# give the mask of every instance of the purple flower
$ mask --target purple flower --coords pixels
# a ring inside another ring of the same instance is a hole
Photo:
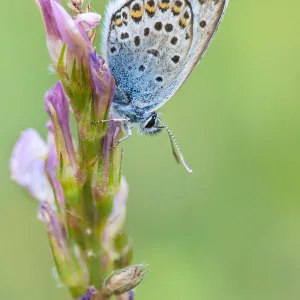
[[[60,1],[50,0],[35,0],[41,10],[45,24],[46,32],[47,44],[49,52],[55,67],[56,67],[64,44],[66,44],[68,52],[66,58],[67,65],[69,65],[69,69],[72,68],[74,57],[85,66],[87,66],[90,53],[94,51],[85,31],[93,28],[99,24],[100,16],[95,13],[86,13],[74,20],[60,4]]]
[[[57,155],[55,142],[53,125],[51,121],[50,120],[47,124],[47,129],[48,127],[49,133],[47,138],[48,152],[47,163],[46,167],[48,172],[48,176],[52,184],[58,201],[61,205],[65,205],[65,199],[63,190],[61,184],[57,178],[56,173],[57,168],[58,164],[58,157]]]
[[[91,286],[92,287],[89,287],[85,294],[77,299],[78,300],[92,300],[93,295],[97,294],[97,289],[96,291],[95,287]]]
[[[63,45],[63,41],[55,20],[53,17],[52,2],[52,0],[36,0],[36,2],[42,12],[45,25],[46,33],[46,37],[47,45],[51,58],[55,65],[56,65]]]
[[[96,52],[91,53],[89,58],[91,83],[93,97],[95,110],[95,115],[98,120],[103,120],[105,117],[105,115],[109,108],[113,99],[115,87],[115,82],[113,77],[104,63],[104,59],[98,56]]]
[[[43,202],[40,207],[39,214],[39,219],[46,225],[48,232],[49,239],[54,257],[55,257],[55,261],[58,266],[57,270],[59,277],[60,282],[64,285],[71,286],[88,286],[88,274],[85,263],[81,256],[80,252],[76,246],[70,247],[70,238],[67,229],[62,221],[60,216],[56,209],[55,209],[47,203]]]
[[[100,22],[100,15],[91,12],[91,2],[82,0],[69,0],[67,4],[73,13],[71,17],[62,6],[59,0],[35,0],[42,13],[46,31],[46,41],[53,65],[60,81],[44,94],[44,107],[51,120],[47,124],[48,132],[47,141],[43,140],[35,130],[29,129],[23,132],[14,148],[10,163],[12,178],[40,201],[39,218],[46,226],[58,276],[61,284],[69,288],[73,299],[81,300],[106,299],[113,295],[120,300],[133,300],[133,289],[141,282],[147,272],[142,264],[124,268],[130,264],[132,259],[132,250],[130,241],[123,231],[123,227],[126,216],[126,204],[128,196],[128,186],[122,175],[122,153],[120,147],[114,147],[123,135],[121,123],[111,120],[110,110],[115,90],[115,81],[104,61],[96,52],[93,44],[96,34],[95,28]],[[70,129],[70,111],[76,122],[76,130],[77,146]],[[119,268],[110,275],[112,268]]]
[[[132,289],[130,292],[129,290],[128,296],[128,300],[134,300],[134,292]]]
[[[68,48],[73,51],[75,55],[79,57],[85,54],[87,58],[89,53],[93,50],[90,42],[85,32],[79,22],[75,22],[71,16],[67,12],[57,1],[50,0],[52,9],[53,17],[51,21],[54,21],[61,36],[64,43],[66,43]],[[48,0],[39,0],[42,1],[50,1]],[[46,22],[46,19],[43,20]]]
[[[60,183],[56,177],[56,167],[58,162],[51,121],[47,125],[49,131],[46,143],[34,129],[28,129],[23,132],[17,142],[12,152],[10,163],[10,170],[12,179],[16,181],[20,185],[29,191],[34,198],[42,202],[53,204],[56,197],[60,204],[64,204],[64,194]]]
[[[12,179],[16,181],[20,185],[27,189],[33,197],[40,201],[47,201],[53,204],[54,200],[54,195],[52,189],[45,172],[45,161],[48,153],[48,149],[46,143],[34,129],[27,129],[22,133],[13,150],[10,161],[10,170]]]
[[[48,232],[50,236],[54,239],[57,246],[61,251],[61,252],[65,254],[68,253],[66,230],[65,229],[60,222],[56,212],[53,209],[47,202],[42,202],[39,211],[39,218],[41,221],[47,225]]]
[[[74,167],[76,167],[76,156],[69,124],[69,101],[64,91],[61,82],[55,84],[53,88],[46,92],[44,101],[45,109],[49,115],[52,121],[56,147],[59,158],[60,156],[63,160],[64,164],[70,163]]]
[[[84,121],[80,133],[83,139],[95,139],[95,135],[92,131],[96,127],[91,125],[92,122],[107,119],[108,117],[108,111],[114,95],[115,86],[114,79],[105,65],[103,58],[99,57],[95,51],[92,42],[95,37],[95,32],[89,32],[99,24],[101,18],[100,15],[93,12],[80,13],[73,19],[64,8],[60,5],[60,1],[50,0],[36,0],[42,12],[47,34],[47,43],[49,52],[53,62],[53,66],[61,80],[66,93],[70,99],[72,107],[77,123]],[[105,132],[107,128],[107,124],[98,124],[96,132]],[[83,109],[90,99],[94,109]]]

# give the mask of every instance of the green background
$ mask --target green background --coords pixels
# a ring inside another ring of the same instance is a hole
[[[152,270],[137,290],[137,299],[269,300],[300,299],[300,118],[299,89],[300,69],[299,64],[300,48],[299,1],[261,0],[232,0],[223,23],[205,58],[177,94],[162,110],[165,120],[174,132],[189,163],[195,172],[192,176],[173,162],[167,134],[151,138],[136,135],[125,144],[125,175],[131,187],[126,228],[133,240],[136,263],[146,260]],[[44,226],[36,219],[37,203],[24,191],[10,180],[8,165],[11,150],[21,131],[28,127],[37,128],[45,137],[47,116],[43,109],[43,94],[57,79],[46,70],[50,62],[45,43],[44,30],[40,14],[33,1],[21,0],[1,1],[1,67],[0,71],[1,93],[1,121],[0,176],[1,180],[0,223],[1,242],[0,249],[0,299],[51,300],[70,299],[67,290],[57,288],[51,272],[53,265]],[[103,15],[104,2],[93,0],[93,7]]]

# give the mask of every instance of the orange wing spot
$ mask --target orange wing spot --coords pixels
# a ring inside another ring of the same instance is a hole
[[[155,1],[153,0],[148,0],[146,3],[145,8],[147,15],[151,18],[153,18],[155,14],[156,10],[156,8]]]
[[[138,11],[131,10],[130,13],[131,17],[135,19],[140,19],[142,17],[143,13],[143,11],[141,10],[136,10]]]
[[[145,7],[146,11],[152,13],[154,13],[156,8],[154,7],[156,6],[151,6],[148,4],[146,4]]]
[[[187,22],[185,18],[183,17],[181,17],[179,21],[179,23],[180,27],[185,28],[187,24]]]
[[[182,8],[176,5],[174,5],[173,10],[172,10],[174,14],[178,15],[178,13],[179,15],[182,10]]]
[[[115,21],[115,25],[119,26],[122,25],[123,22],[122,19],[118,19]]]
[[[170,8],[170,4],[168,3],[159,3],[159,8],[164,11],[168,10]]]

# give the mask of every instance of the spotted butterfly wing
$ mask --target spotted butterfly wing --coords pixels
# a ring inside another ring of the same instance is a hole
[[[113,0],[107,7],[103,33],[102,50],[103,55],[116,81],[117,85],[129,99],[132,105],[142,109],[146,112],[154,111],[171,98],[187,78],[207,49],[222,19],[229,0]]]

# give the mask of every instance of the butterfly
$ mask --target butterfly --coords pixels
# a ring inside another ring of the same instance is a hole
[[[118,143],[131,136],[131,128],[138,126],[141,134],[152,135],[157,134],[166,129],[171,140],[173,154],[177,161],[182,163],[191,174],[192,172],[181,152],[177,142],[169,128],[158,115],[156,110],[162,106],[170,99],[186,80],[194,68],[203,56],[211,42],[218,28],[226,10],[229,0],[113,0],[107,6],[102,37],[102,53],[107,64],[115,79],[116,89],[112,105],[112,110],[116,120],[121,120],[123,129],[126,134]]]

